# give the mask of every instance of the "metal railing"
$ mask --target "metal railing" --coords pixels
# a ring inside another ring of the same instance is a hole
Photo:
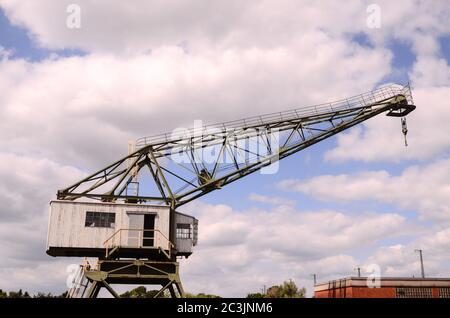
[[[171,250],[175,247],[173,243],[159,230],[155,229],[119,229],[106,240],[103,244],[106,250],[106,255],[109,255],[109,250],[117,247],[134,248],[160,248],[164,250],[169,252],[170,257]],[[145,236],[151,233],[151,236]],[[147,242],[150,245],[146,245]],[[134,235],[132,234],[137,233]]]
[[[209,131],[218,129],[223,130],[228,130],[246,127],[254,127],[280,121],[287,121],[310,116],[366,106],[390,99],[399,95],[403,95],[407,99],[408,103],[413,103],[409,84],[405,85],[392,84],[383,86],[373,91],[368,92],[348,98],[326,103],[299,108],[257,116],[250,117],[237,120],[191,128],[181,133],[166,133],[140,138],[136,140],[136,150],[147,146],[170,142],[176,140],[183,139],[188,135],[192,137],[204,135]]]
[[[87,277],[85,276],[85,272],[97,268],[97,263],[95,266],[91,266],[90,262],[85,258],[82,264],[80,264],[78,268],[71,281],[71,285],[67,293],[66,298],[83,298],[86,290],[89,284]]]

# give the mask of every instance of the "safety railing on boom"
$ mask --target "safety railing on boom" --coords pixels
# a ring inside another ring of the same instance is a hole
[[[194,136],[198,136],[217,128],[227,130],[241,128],[247,128],[260,126],[276,122],[293,120],[321,114],[325,114],[343,110],[355,109],[364,107],[387,100],[399,95],[404,95],[409,105],[414,103],[413,102],[409,84],[403,86],[396,84],[390,84],[379,88],[376,90],[368,92],[348,98],[326,103],[315,105],[279,112],[245,118],[237,120],[191,128],[183,133],[166,133],[140,138],[136,140],[136,150],[151,145],[156,145],[182,139],[185,135]]]
[[[176,208],[200,197],[265,168],[273,168],[276,162],[352,127],[383,113],[390,117],[400,117],[406,146],[407,129],[405,116],[415,109],[409,85],[392,84],[383,86],[373,91],[337,101],[216,124],[179,130],[172,134],[167,133],[139,139],[133,152],[100,170],[64,189],[58,191],[58,200],[73,200],[84,197],[110,202],[124,201],[130,203],[147,203],[168,204]],[[148,170],[151,178],[144,178],[148,184],[145,195],[136,191],[128,192],[141,169]]]

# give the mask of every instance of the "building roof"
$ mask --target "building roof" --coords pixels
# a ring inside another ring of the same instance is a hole
[[[450,278],[430,278],[402,277],[379,277],[380,287],[450,287]],[[373,280],[371,283],[373,277],[345,277],[345,278],[334,280],[327,282],[323,283],[319,283],[314,286],[314,290],[317,291],[326,290],[335,288],[352,287],[368,287],[374,284]]]

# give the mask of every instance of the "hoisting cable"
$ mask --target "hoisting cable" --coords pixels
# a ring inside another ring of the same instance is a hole
[[[408,131],[406,121],[406,117],[403,117],[401,118],[402,132],[404,136],[405,146],[407,147],[408,145],[407,140],[406,136],[407,138],[407,133]]]

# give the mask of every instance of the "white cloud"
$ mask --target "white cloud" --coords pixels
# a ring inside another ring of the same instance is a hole
[[[367,259],[366,264],[375,263],[381,267],[382,275],[387,276],[403,276],[410,277],[413,275],[420,278],[421,272],[421,268],[419,256],[416,250],[421,249],[423,253],[423,257],[425,273],[426,277],[449,277],[450,273],[448,266],[450,258],[447,252],[450,247],[450,228],[440,229],[432,228],[416,237],[416,239],[407,244],[399,244],[388,246],[383,246],[376,251]]]
[[[245,211],[234,211],[231,207],[224,205],[211,205],[203,203],[196,203],[184,208],[184,212],[191,213],[199,217],[199,243],[193,255],[181,264],[182,276],[186,289],[195,292],[215,293],[226,296],[243,296],[247,293],[265,285],[269,286],[292,278],[300,284],[307,284],[311,293],[311,281],[310,274],[315,273],[325,279],[345,275],[351,275],[354,266],[359,262],[347,253],[362,247],[368,249],[381,239],[405,234],[406,225],[404,217],[396,214],[364,214],[353,216],[334,211],[325,211],[303,212],[287,206],[278,206],[268,211],[253,208]]]
[[[379,116],[365,122],[363,126],[355,127],[347,133],[343,133],[337,136],[337,146],[326,152],[325,159],[329,161],[361,160],[368,162],[380,160],[395,162],[414,159],[427,160],[450,149],[450,107],[448,101],[450,97],[450,68],[446,60],[435,56],[419,56],[411,71],[412,84],[412,94],[417,108],[407,116],[408,131],[408,148],[402,147],[403,137],[399,119]]]
[[[1,44],[0,47],[0,60],[4,60],[8,59],[11,55],[11,51],[10,50],[6,50]]]
[[[389,72],[390,54],[384,50],[371,50],[320,34],[317,38],[310,35],[308,41],[316,41],[320,55],[300,47],[263,50],[256,48],[244,50],[227,50],[217,54],[205,52],[198,55],[186,54],[181,48],[169,47],[155,49],[152,54],[129,57],[95,54],[82,57],[61,58],[32,63],[21,60],[5,60],[0,63],[0,89],[5,93],[0,98],[2,105],[0,112],[2,117],[0,145],[4,151],[13,152],[23,151],[36,153],[67,164],[96,168],[121,156],[125,151],[128,140],[147,135],[170,131],[178,126],[192,126],[193,120],[200,119],[209,124],[273,111],[274,107],[287,108],[320,101],[326,96],[331,98],[370,89],[374,84]],[[297,72],[290,72],[294,68],[298,68]],[[331,67],[336,71],[329,74]],[[331,84],[324,90],[326,83]]]
[[[436,87],[446,87],[447,95],[450,88],[450,68],[446,59],[440,58],[435,55],[430,56],[420,56],[415,63],[411,72],[411,76],[414,80],[414,84],[418,87],[422,88],[427,91]],[[448,103],[445,110],[448,114]],[[427,109],[429,111],[429,107],[426,103]],[[434,111],[439,112],[438,108]]]
[[[71,263],[77,263],[79,259],[70,259],[58,260],[50,258],[45,252],[48,220],[48,207],[49,201],[56,198],[56,190],[85,175],[80,171],[72,167],[60,165],[47,159],[10,154],[0,153],[0,199],[2,203],[0,210],[0,241],[2,245],[0,256],[2,260],[0,264],[0,288],[7,291],[23,289],[31,293],[46,292],[62,293],[66,289],[65,282],[67,275],[66,266]]]
[[[327,1],[319,3],[311,1],[303,3],[289,0],[275,3],[271,1],[249,2],[235,1],[219,2],[189,1],[181,3],[177,1],[148,1],[140,0],[128,3],[122,1],[100,0],[80,0],[76,2],[81,7],[81,29],[70,29],[66,27],[66,8],[71,1],[40,0],[28,3],[14,0],[2,0],[0,4],[12,22],[28,29],[37,43],[48,48],[79,48],[89,51],[116,52],[137,54],[148,51],[156,47],[180,45],[189,50],[194,51],[209,47],[216,47],[220,49],[227,47],[274,47],[301,39],[302,35],[319,28],[332,35],[341,35],[345,32],[365,29],[366,7],[362,1],[350,1],[344,6],[338,1]]]
[[[450,8],[445,0],[433,1],[435,2],[402,0],[398,1],[380,0],[375,3],[381,7],[381,28],[368,30],[368,34],[376,41],[385,40],[392,38],[410,42],[414,47],[415,52],[423,54],[432,52],[437,46],[430,46],[430,43],[434,44],[433,38],[450,34],[448,15],[450,14]]]
[[[50,48],[78,47],[94,53],[81,58],[53,59],[38,63],[6,60],[1,64],[0,88],[7,93],[2,99],[7,120],[1,128],[10,144],[2,144],[3,149],[13,149],[14,145],[27,149],[36,147],[46,155],[70,164],[97,166],[122,153],[127,140],[192,123],[186,118],[203,119],[208,122],[220,121],[282,109],[335,99],[368,90],[392,71],[389,65],[392,55],[382,47],[392,37],[418,44],[428,41],[435,43],[437,38],[448,33],[445,2],[425,3],[381,1],[383,27],[373,30],[366,27],[366,3],[356,1],[343,5],[335,1],[299,5],[297,1],[249,3],[207,3],[194,1],[183,4],[142,1],[136,11],[136,3],[130,4],[119,1],[79,1],[84,21],[80,30],[65,28],[66,6],[72,2],[45,0],[30,2],[3,0],[1,4],[12,22],[26,27],[39,43]],[[442,91],[417,93],[418,112],[429,114],[424,116],[412,114],[410,122],[411,148],[406,155],[391,140],[393,132],[401,138],[397,123],[379,118],[369,121],[368,131],[361,136],[356,129],[339,137],[339,146],[327,156],[331,159],[395,160],[429,157],[448,145],[449,137],[430,131],[440,124],[447,123],[449,111],[442,105],[448,92]],[[443,82],[449,76],[444,60],[433,58],[438,46],[426,45],[434,48],[430,54],[414,47],[425,58],[418,61],[413,73],[417,83]],[[349,36],[364,31],[378,45],[374,48],[363,48],[349,41]],[[378,144],[389,145],[387,151],[380,151]],[[133,53],[119,56],[108,55],[124,51]],[[418,127],[424,132],[416,139]],[[432,99],[432,106],[423,107]],[[431,132],[433,142],[427,142]],[[215,12],[222,12],[218,20]]]
[[[385,171],[368,171],[355,174],[327,175],[318,176],[305,180],[285,180],[279,183],[279,187],[286,190],[296,191],[310,195],[319,199],[343,201],[372,200],[392,204],[403,209],[407,209],[419,212],[423,218],[445,221],[450,220],[450,159],[443,159],[426,165],[412,166],[405,169],[399,176],[391,175]]]
[[[42,211],[47,209],[49,200],[56,198],[56,190],[65,186],[69,183],[75,181],[84,175],[81,171],[69,166],[63,166],[51,161],[47,159],[10,154],[0,153],[0,179],[3,181],[0,184],[0,199],[2,203],[0,210],[0,219],[4,222],[22,220],[31,220],[37,217],[42,217]]]
[[[368,29],[366,22],[368,15],[366,10],[369,3],[365,1],[347,1],[345,5],[338,1],[307,1],[299,2],[294,0],[249,2],[235,1],[219,2],[189,1],[181,3],[177,1],[150,1],[138,0],[131,3],[115,0],[78,0],[77,4],[81,7],[81,29],[70,29],[66,27],[67,6],[73,2],[68,0],[41,0],[37,1],[1,0],[0,4],[12,22],[28,29],[35,41],[43,46],[51,48],[78,48],[91,52],[98,51],[107,52],[143,53],[156,47],[180,45],[191,51],[201,50],[206,47],[215,47],[219,49],[234,47],[276,47],[288,43],[303,42],[302,36],[319,29],[334,37],[340,37],[362,32],[366,33],[376,42],[384,42],[393,37],[410,41],[417,47],[417,51],[425,52],[431,48],[423,41],[424,35],[435,37],[449,33],[449,22],[447,18],[450,12],[446,0],[429,2],[423,1],[376,1],[381,9],[381,29]]]
[[[0,269],[1,289],[4,291],[17,291],[21,289],[28,292],[32,295],[41,292],[46,293],[51,292],[55,295],[61,294],[67,290],[66,281],[70,273],[71,272],[67,270],[69,265],[78,263],[79,259],[54,259],[50,261],[40,262],[31,260],[26,266],[2,267]]]
[[[408,147],[404,148],[400,120],[392,117],[378,116],[366,122],[363,129],[358,127],[337,136],[337,146],[326,152],[325,157],[326,161],[362,160],[368,162],[382,160],[396,162],[415,159],[426,160],[430,159],[450,148],[450,108],[448,102],[450,95],[450,87],[434,87],[425,89],[412,89],[413,96],[417,109],[407,116],[408,134]]]
[[[279,197],[262,195],[255,193],[251,193],[248,198],[250,200],[256,202],[265,203],[275,205],[293,205],[296,203],[292,200],[289,200],[285,198]]]

